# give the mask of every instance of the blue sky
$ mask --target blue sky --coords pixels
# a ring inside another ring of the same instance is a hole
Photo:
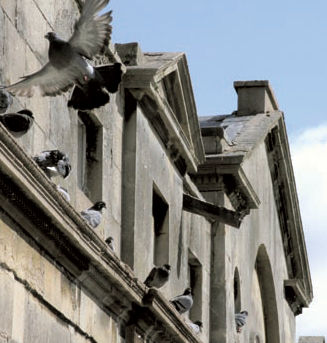
[[[291,1],[287,0],[263,1],[242,0],[226,1],[199,1],[173,0],[162,1],[140,0],[136,1],[118,0],[111,0],[110,7],[114,10],[113,31],[113,41],[122,43],[134,41],[139,42],[143,51],[184,51],[187,56],[199,115],[230,113],[236,109],[236,95],[232,85],[234,80],[268,79],[271,83],[281,108],[285,112],[288,131],[291,135],[303,129],[326,121],[324,107],[326,71],[327,51],[324,39],[327,35],[326,13],[327,9],[327,1]]]
[[[327,275],[325,247],[327,243],[327,236],[324,224],[327,220],[326,208],[327,204],[327,121],[325,100],[326,96],[327,62],[327,0],[305,1],[301,0],[267,1],[258,0],[210,1],[174,0],[159,1],[147,0],[111,0],[110,7],[113,11],[113,43],[139,42],[143,51],[182,51],[186,53],[199,115],[227,114],[235,110],[237,105],[237,97],[232,85],[234,80],[270,80],[279,104],[280,109],[284,111],[290,141],[299,198],[309,257],[315,297],[310,309],[304,309],[304,314],[298,317],[297,328],[297,335],[327,335],[327,327],[325,320]]]

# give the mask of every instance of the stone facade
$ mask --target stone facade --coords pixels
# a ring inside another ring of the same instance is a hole
[[[311,282],[283,116],[268,83],[260,81],[234,83],[239,96],[238,110],[230,115],[198,118],[186,58],[183,53],[143,53],[137,43],[110,45],[104,55],[95,60],[97,64],[123,62],[125,74],[119,90],[105,107],[86,113],[79,112],[67,108],[68,95],[54,97],[15,98],[10,113],[28,107],[36,118],[31,131],[16,140],[0,124],[0,317],[0,342],[222,342],[295,342],[295,317],[312,299]],[[39,68],[47,59],[47,43],[42,36],[49,31],[56,31],[64,38],[68,38],[80,8],[80,1],[0,0],[0,84],[10,84]],[[68,180],[57,179],[50,181],[30,158],[42,151],[57,148],[66,152],[74,166]],[[142,283],[153,266],[170,263],[172,270],[169,282],[159,290],[149,289]],[[80,217],[79,212],[98,200],[106,201],[107,207],[101,225],[93,231]],[[167,300],[181,293],[188,285],[193,288],[194,304],[189,314],[180,316]],[[235,331],[234,312],[245,309],[250,312],[248,322],[240,334]],[[203,331],[197,336],[188,325],[189,320],[203,322]],[[71,199],[69,204],[56,189],[56,183],[68,188]],[[115,253],[104,242],[110,235],[114,238]]]

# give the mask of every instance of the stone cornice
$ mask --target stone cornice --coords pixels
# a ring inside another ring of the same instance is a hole
[[[133,304],[142,307],[142,301],[146,293],[146,288],[143,283],[139,282],[129,267],[125,265],[84,221],[79,214],[57,191],[55,186],[26,154],[7,131],[0,124],[0,171],[1,175],[0,190],[1,206],[4,212],[48,254],[54,260],[65,269],[80,286],[88,291],[105,311],[128,321],[130,312],[133,311]],[[156,295],[152,303],[148,308],[151,313],[153,322],[157,322],[157,330],[164,330],[173,342],[200,342],[180,316],[176,314],[172,306],[160,295]]]
[[[142,53],[139,47],[136,43],[122,45],[116,44],[117,51],[121,56],[122,60],[128,63],[125,74],[122,81],[122,85],[138,100],[145,114],[159,135],[164,144],[179,158],[185,161],[186,169],[182,175],[186,172],[195,173],[198,165],[204,161],[205,157],[192,86],[186,59],[185,54],[181,53]]]
[[[302,307],[307,307],[313,298],[312,287],[310,272],[307,253],[299,206],[292,164],[285,125],[282,117],[268,135],[266,139],[266,145],[271,174],[274,193],[280,223],[281,233],[284,243],[284,251],[288,269],[289,279],[293,280],[291,285],[289,282],[286,286],[293,287],[297,299],[297,303]]]
[[[182,160],[185,164],[185,171],[179,170],[183,176],[187,172],[195,173],[197,171],[197,167],[200,162],[199,161],[192,151],[191,145],[188,139],[185,135],[175,116],[165,100],[158,94],[153,86],[152,86],[146,90],[134,89],[130,89],[133,96],[138,100],[145,115],[150,121],[173,158],[173,160],[178,162]]]

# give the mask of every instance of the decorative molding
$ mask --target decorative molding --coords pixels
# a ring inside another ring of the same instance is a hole
[[[289,278],[296,281],[296,286],[294,281],[292,285],[296,302],[292,301],[293,307],[296,303],[301,307],[308,307],[313,297],[311,279],[307,254],[299,206],[298,201],[294,176],[289,148],[284,120],[281,118],[276,125],[267,136],[265,141],[272,181],[272,183],[280,227]],[[292,289],[290,282],[287,283],[288,290]],[[296,312],[301,313],[299,308]]]
[[[74,281],[89,292],[105,311],[111,315],[113,314],[126,321],[130,319],[129,315],[135,305],[143,307],[142,299],[146,293],[146,286],[137,279],[130,268],[124,264],[86,223],[71,205],[60,195],[55,186],[29,156],[20,147],[4,127],[0,124],[0,194],[2,210],[44,251],[59,265],[64,268]],[[156,296],[150,308],[152,320],[160,323],[160,330],[165,330],[174,342],[189,342],[200,343],[199,339],[193,334],[182,319],[162,296]]]
[[[310,302],[307,296],[306,296],[304,288],[301,280],[297,279],[292,279],[288,280],[285,280],[284,283],[285,297],[288,303],[294,314],[295,315],[301,314],[302,312],[302,308],[304,307],[308,307]]]

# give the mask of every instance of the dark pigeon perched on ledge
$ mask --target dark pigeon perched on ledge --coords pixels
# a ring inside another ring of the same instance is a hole
[[[69,174],[71,170],[71,167],[68,156],[64,153],[58,150],[48,150],[43,152],[37,156],[33,158],[40,168],[45,172],[47,176],[51,178],[51,177],[60,175],[61,177],[66,178]]]
[[[13,102],[13,100],[11,96],[8,92],[3,89],[0,89],[0,114],[4,113],[7,111],[8,107],[10,107]]]
[[[16,137],[19,137],[25,134],[31,127],[34,121],[33,113],[29,110],[26,109],[19,111],[16,113],[7,113],[0,116],[0,121],[6,128],[9,131]]]
[[[108,5],[109,0],[86,0],[83,6],[80,18],[75,24],[73,34],[68,41],[63,40],[54,32],[49,32],[44,37],[49,40],[49,50],[48,52],[49,62],[38,71],[30,75],[23,77],[23,80],[5,88],[14,95],[31,97],[37,88],[42,96],[54,96],[65,92],[75,84],[79,89],[77,92],[79,97],[83,94],[85,98],[93,100],[95,106],[101,106],[110,100],[108,94],[103,93],[102,88],[106,88],[110,91],[116,91],[121,77],[118,72],[118,66],[114,65],[112,73],[111,66],[105,66],[94,68],[87,60],[104,51],[109,42],[112,29],[110,24],[112,20],[111,11],[98,15],[100,11]],[[75,100],[77,96],[73,96],[70,106],[77,107]],[[99,99],[95,100],[92,98],[99,95]],[[111,85],[110,77],[114,77]],[[82,107],[86,107],[84,103]]]
[[[171,268],[169,264],[166,264],[160,267],[154,267],[144,282],[145,286],[159,288],[161,287],[168,281]]]
[[[193,301],[192,292],[191,288],[186,288],[183,294],[175,297],[176,298],[171,299],[170,301],[178,312],[181,314],[182,314],[190,310],[193,304]]]
[[[106,204],[104,202],[100,201],[98,202],[97,202],[90,208],[81,212],[81,215],[83,218],[92,228],[96,228],[101,222],[102,216],[102,209],[105,208],[106,208]]]
[[[113,252],[115,251],[114,244],[114,238],[110,236],[105,240],[106,243]]]

